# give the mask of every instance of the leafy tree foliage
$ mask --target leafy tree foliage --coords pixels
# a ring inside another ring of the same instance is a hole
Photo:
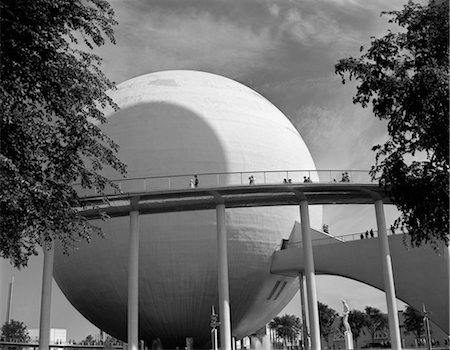
[[[410,306],[408,306],[403,313],[404,318],[405,334],[412,333],[415,335],[417,339],[420,339],[424,333],[424,323],[423,314]]]
[[[385,331],[388,327],[388,320],[386,315],[381,313],[379,309],[369,306],[365,306],[366,319],[366,323],[365,325],[367,329],[371,336],[372,342],[373,344],[375,341],[375,335],[377,331]]]
[[[334,324],[335,320],[338,316],[338,313],[333,309],[329,307],[325,303],[318,302],[319,319],[320,331],[321,335],[327,343],[328,348],[329,346],[329,339],[334,330]]]
[[[116,24],[111,6],[104,0],[5,0],[0,3],[0,9],[2,16],[0,86],[1,129],[0,146],[0,181],[2,185],[0,227],[0,256],[9,260],[16,266],[25,266],[30,256],[37,254],[36,246],[56,239],[60,240],[66,250],[80,239],[90,239],[91,234],[101,232],[80,216],[75,208],[81,206],[80,199],[72,186],[77,180],[85,187],[93,187],[101,192],[109,181],[100,174],[104,164],[123,173],[126,167],[116,158],[117,145],[101,131],[98,125],[106,121],[102,110],[117,107],[104,91],[115,87],[100,70],[100,58],[88,50],[105,43],[105,38],[114,43],[112,27]]]
[[[1,329],[1,337],[4,341],[27,342],[30,340],[26,325],[23,322],[12,320],[4,324]]]
[[[88,345],[93,343],[94,341],[94,337],[90,334],[87,336],[86,337],[84,341],[83,339],[83,343],[88,344]]]
[[[355,342],[355,346],[358,347],[357,345],[357,341],[360,336],[364,334],[364,328],[366,327],[367,323],[367,316],[364,312],[357,310],[351,310],[349,313],[348,320],[350,327],[352,331],[353,338]]]
[[[283,342],[285,345],[288,339],[292,342],[296,340],[300,333],[302,328],[300,319],[294,315],[290,315],[286,314],[280,317],[275,317],[269,324],[269,328],[275,331],[276,335],[283,340]]]
[[[372,148],[376,153],[376,162],[371,171],[371,176],[389,189],[391,197],[401,212],[401,216],[395,223],[396,228],[401,228],[404,233],[408,233],[412,245],[417,246],[429,242],[436,248],[442,241],[448,245],[449,241],[449,85],[449,24],[448,20],[449,2],[432,0],[426,6],[409,1],[402,10],[382,13],[390,16],[389,22],[398,24],[402,29],[397,33],[390,31],[383,37],[373,39],[368,50],[358,58],[351,57],[339,60],[335,67],[336,73],[340,74],[343,84],[347,76],[359,82],[353,101],[367,107],[371,102],[374,115],[382,120],[386,120],[389,138],[383,145],[377,145]]]
[[[122,346],[123,344],[123,342],[122,341],[115,338],[109,335],[108,335],[105,340],[104,343],[104,348],[107,349],[113,349],[115,345],[116,347],[117,345]]]

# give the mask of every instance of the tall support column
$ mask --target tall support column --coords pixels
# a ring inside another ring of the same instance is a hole
[[[51,307],[52,280],[53,276],[54,248],[53,241],[49,246],[43,245],[44,260],[43,265],[43,274],[42,281],[41,302],[40,315],[39,334],[39,350],[49,350],[50,340],[50,329]]]
[[[9,285],[9,293],[8,300],[7,315],[6,322],[8,323],[11,321],[12,317],[13,298],[14,288],[14,276],[12,276],[11,281]]]
[[[220,345],[221,350],[232,350],[231,339],[231,323],[230,316],[229,293],[228,268],[227,243],[227,237],[225,221],[225,204],[219,204],[216,206],[217,228],[217,238],[218,260],[218,281],[219,301],[220,335],[221,347]]]
[[[307,299],[305,290],[304,279],[303,273],[299,273],[299,284],[300,290],[299,290],[301,305],[302,332],[303,348],[303,349],[308,350],[310,345],[309,334],[309,322],[307,312],[308,314],[307,304],[306,299]]]
[[[446,260],[447,266],[447,272],[448,276],[447,280],[448,288],[448,292],[447,297],[449,298],[448,301],[448,315],[450,315],[450,245],[446,247],[445,246],[443,247],[444,251],[444,256]],[[450,321],[449,324],[447,331],[447,334],[450,334]]]
[[[305,200],[300,201],[300,202],[300,210],[302,234],[303,251],[305,262],[305,272],[307,292],[309,321],[310,325],[311,349],[314,350],[321,350],[318,304],[315,278],[315,274],[313,254],[310,229],[309,214],[308,202]]]
[[[139,280],[139,212],[133,209],[130,213],[130,226],[129,249],[128,281],[128,326],[127,330],[128,334],[128,350],[138,350],[138,333],[139,311],[139,294],[138,296]]]
[[[401,349],[401,338],[400,334],[396,299],[394,281],[392,269],[392,264],[388,242],[384,209],[382,200],[378,200],[374,202],[375,208],[379,242],[379,246],[382,262],[382,266],[384,281],[384,286],[387,304],[389,325],[391,346],[392,350],[397,350]]]

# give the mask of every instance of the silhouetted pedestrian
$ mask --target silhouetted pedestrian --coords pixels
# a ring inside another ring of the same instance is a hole
[[[194,184],[195,188],[197,188],[199,184],[199,180],[197,175],[195,175],[194,178]]]
[[[374,233],[373,229],[370,229],[370,234],[371,238],[374,238]]]

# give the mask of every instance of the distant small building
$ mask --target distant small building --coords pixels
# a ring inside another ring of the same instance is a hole
[[[60,344],[63,345],[67,344],[67,329],[61,329],[51,328],[50,333],[50,344],[52,345],[56,345]],[[28,331],[30,338],[30,342],[35,343],[39,342],[39,329],[28,329]]]

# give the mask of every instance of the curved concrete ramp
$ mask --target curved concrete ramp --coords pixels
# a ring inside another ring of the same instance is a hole
[[[446,333],[450,334],[449,323],[450,308],[449,301],[450,297],[449,284],[449,248],[443,247],[439,256],[431,247],[426,247],[406,249],[403,243],[402,236],[389,236],[389,242],[397,297],[417,309],[422,310],[422,304],[426,305],[427,310],[432,312],[431,317],[432,321]],[[335,241],[325,245],[313,245],[316,274],[324,274],[337,275],[353,279],[383,290],[384,286],[379,249],[379,240],[374,238],[346,242]],[[303,253],[301,248],[290,248],[275,252],[273,256],[271,273],[296,276],[304,269]]]

